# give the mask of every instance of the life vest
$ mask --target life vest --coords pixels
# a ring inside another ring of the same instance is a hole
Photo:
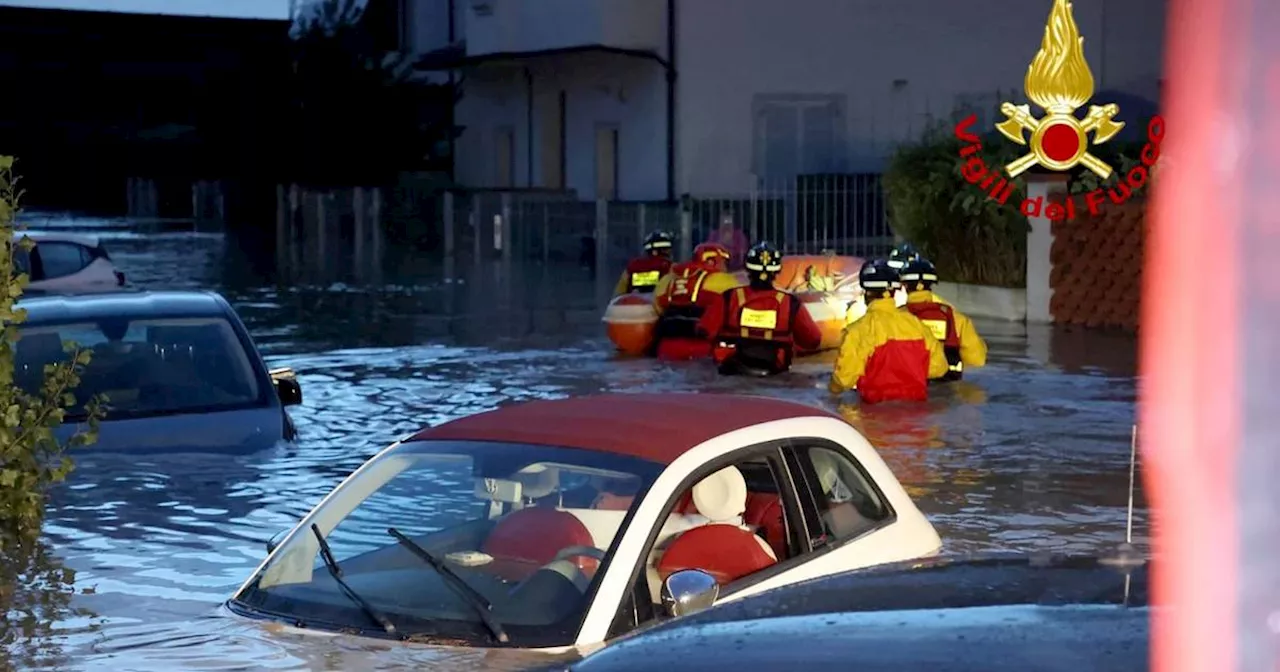
[[[925,302],[910,302],[905,305],[906,309],[919,319],[933,334],[942,345],[948,364],[949,371],[944,380],[957,380],[963,375],[963,364],[960,357],[960,341],[953,309],[945,304],[927,301]]]
[[[702,292],[702,285],[711,272],[700,264],[693,262],[685,262],[671,267],[670,273],[674,276],[667,286],[664,298],[666,304],[657,327],[657,336],[658,340],[674,338],[697,339],[696,324],[706,309],[699,302]]]
[[[634,259],[627,264],[626,271],[628,282],[628,292],[653,293],[660,278],[669,271],[672,265],[672,261],[669,257],[655,256],[651,255]]]
[[[801,306],[787,292],[740,287],[726,294],[725,320],[717,339],[724,344],[717,347],[714,353],[718,364],[734,358],[747,367],[764,369],[770,372],[782,372],[790,367],[793,353],[792,328],[795,313]]]

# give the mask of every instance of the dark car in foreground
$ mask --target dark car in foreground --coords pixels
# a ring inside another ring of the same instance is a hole
[[[44,365],[69,359],[63,343],[70,341],[93,352],[60,432],[70,435],[85,418],[83,403],[95,395],[106,396],[106,412],[94,450],[120,450],[134,452],[253,452],[293,439],[297,433],[284,407],[302,402],[300,387],[290,369],[268,370],[241,320],[224,298],[213,292],[177,291],[115,291],[75,295],[37,294],[19,301],[27,316],[15,345],[14,383],[31,393],[40,390]]]
[[[935,559],[852,572],[809,581],[687,615],[617,642],[569,668],[575,672],[800,670],[991,671],[1131,671],[1148,669],[1148,566],[1141,562],[1120,567],[1094,558],[990,557],[978,560]],[[664,596],[677,614],[683,606],[703,605],[716,589],[714,581],[691,582]]]

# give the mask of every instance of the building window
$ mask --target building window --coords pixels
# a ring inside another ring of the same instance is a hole
[[[513,129],[509,127],[500,127],[494,132],[495,170],[493,185],[498,188],[509,189],[515,187],[515,134]]]
[[[596,128],[596,146],[595,163],[596,185],[596,197],[611,200],[618,199],[618,148],[619,132],[617,127],[612,125],[601,125]]]
[[[567,98],[565,91],[560,91],[555,99],[544,99],[541,116],[540,149],[542,186],[549,189],[566,189],[567,136],[566,132]]]
[[[754,172],[760,179],[786,179],[802,174],[831,173],[845,170],[846,155],[845,98],[840,95],[757,95],[753,103],[754,121],[753,153]]]

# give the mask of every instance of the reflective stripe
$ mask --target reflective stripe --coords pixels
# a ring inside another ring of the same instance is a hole
[[[700,290],[703,283],[708,274],[706,271],[699,270],[699,275],[695,283],[691,296],[691,302],[696,303],[697,301]]]
[[[653,271],[639,272],[631,274],[631,284],[636,287],[645,286],[652,286],[656,285],[660,276],[660,271]]]
[[[939,342],[945,342],[947,335],[947,322],[943,320],[935,320],[928,319],[924,320],[921,320],[924,325],[928,327]]]

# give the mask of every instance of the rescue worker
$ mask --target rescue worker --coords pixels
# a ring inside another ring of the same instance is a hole
[[[940,379],[946,381],[959,380],[963,374],[964,367],[977,368],[985,365],[987,356],[987,346],[976,330],[970,319],[931,290],[938,279],[936,268],[928,260],[921,258],[911,262],[900,272],[900,279],[907,293],[907,302],[903,308],[911,313],[927,326],[942,344],[948,363],[948,373]]]
[[[894,248],[890,253],[887,260],[888,265],[896,271],[901,272],[909,262],[923,258],[910,243],[902,243]]]
[[[868,302],[866,314],[845,329],[828,389],[834,395],[856,388],[863,403],[875,403],[890,401],[924,401],[928,399],[927,386],[928,379],[941,377],[947,373],[947,364],[941,345],[926,326],[911,314],[897,309],[892,295],[899,287],[898,273],[883,260],[872,260],[863,265],[859,275],[859,281]]]
[[[782,268],[782,254],[769,242],[759,242],[746,253],[744,266],[749,274],[749,283],[724,292],[722,300],[708,305],[698,325],[698,332],[713,339],[713,356],[721,374],[749,373],[759,375],[773,375],[789,370],[796,349],[814,351],[821,345],[822,333],[800,300],[788,292],[777,289],[773,282]]]
[[[661,277],[668,273],[673,263],[671,256],[673,245],[673,235],[664,231],[655,231],[648,235],[643,244],[643,255],[630,261],[625,268],[615,288],[614,296],[632,292],[653,293]]]
[[[655,348],[658,358],[666,360],[687,360],[711,356],[710,338],[697,334],[697,325],[708,304],[720,300],[720,294],[739,285],[738,279],[724,271],[730,255],[725,246],[714,243],[704,243],[695,248],[693,260],[673,265],[669,273],[661,278],[655,291],[654,307],[659,316],[655,339]]]

